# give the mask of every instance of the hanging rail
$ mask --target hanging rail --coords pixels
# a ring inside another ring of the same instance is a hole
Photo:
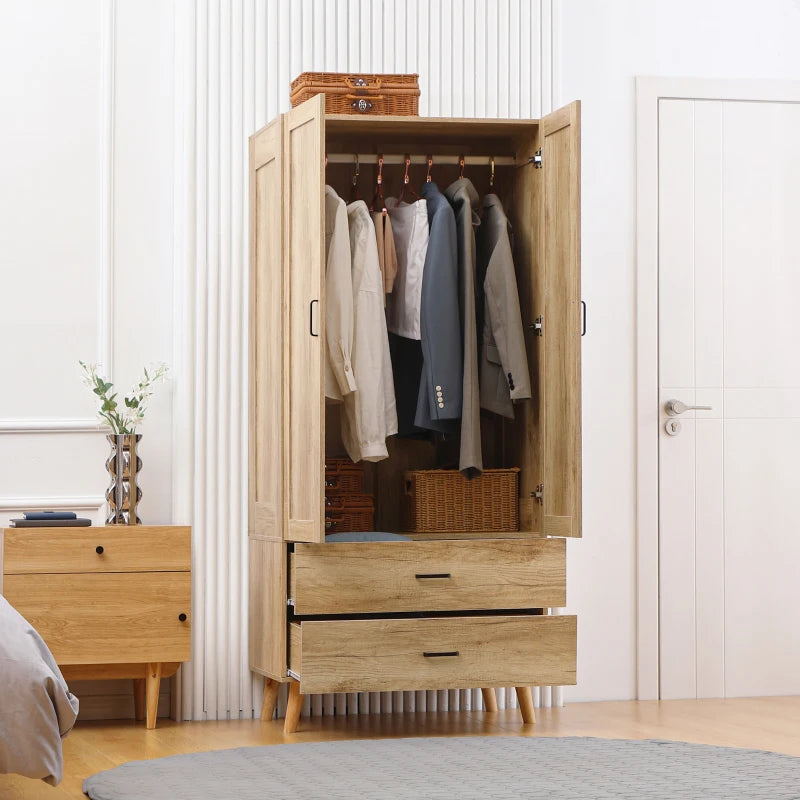
[[[363,154],[329,153],[326,160],[330,164],[356,164],[356,158],[361,165],[377,162],[378,156],[382,155],[384,165],[404,165],[406,157],[410,158],[412,164],[427,165],[428,155],[400,154]],[[514,157],[463,155],[466,166],[490,166],[493,160],[495,166],[516,166],[529,161],[518,162]],[[433,167],[441,165],[459,165],[462,156],[456,155],[438,155],[433,153]]]

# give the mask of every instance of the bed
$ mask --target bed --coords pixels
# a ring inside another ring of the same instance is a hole
[[[62,740],[75,724],[79,706],[78,699],[71,694],[57,665],[44,641],[34,628],[0,595],[0,773],[15,773],[55,785],[61,781],[63,767]]]

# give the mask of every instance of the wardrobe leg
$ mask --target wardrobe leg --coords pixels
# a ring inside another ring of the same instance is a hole
[[[291,681],[289,685],[289,694],[284,727],[284,733],[294,733],[297,728],[302,707],[303,701],[298,681]]]
[[[518,700],[520,707],[524,724],[535,724],[535,712],[531,687],[515,687]]]
[[[276,705],[278,692],[280,686],[279,682],[267,677],[265,679],[264,692],[261,713],[261,721],[268,721],[272,720]]]
[[[497,712],[498,708],[495,690],[494,688],[482,688],[481,691],[486,712]]]
[[[149,663],[147,674],[145,681],[146,709],[146,729],[155,729],[156,723],[162,667],[162,663]]]

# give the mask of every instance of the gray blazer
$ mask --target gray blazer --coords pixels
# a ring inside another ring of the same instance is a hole
[[[483,471],[481,446],[477,324],[476,319],[476,283],[475,279],[476,263],[476,248],[475,227],[481,223],[476,211],[479,201],[478,193],[469,179],[461,178],[449,186],[444,193],[454,208],[456,220],[458,253],[458,285],[459,308],[462,326],[463,368],[459,469],[468,477],[480,475]]]
[[[530,398],[531,390],[524,334],[509,232],[510,227],[499,198],[492,193],[484,197],[484,211],[478,235],[478,278],[483,296],[483,311],[480,366],[480,406],[497,414],[514,419],[513,401]]]
[[[458,300],[458,276],[455,212],[434,182],[429,182],[423,187],[422,194],[427,204],[429,227],[429,239],[424,265],[421,304],[421,337],[423,361],[415,421],[418,427],[446,432],[453,430],[453,421],[460,419],[462,410],[462,364],[461,331]]]

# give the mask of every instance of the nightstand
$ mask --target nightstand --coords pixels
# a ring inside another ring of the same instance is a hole
[[[75,528],[5,528],[0,539],[0,563],[3,579],[0,590],[11,605],[31,623],[45,641],[67,680],[133,678],[136,720],[146,718],[147,729],[155,728],[160,679],[174,675],[181,663],[190,659],[191,575],[191,528],[180,526],[148,526],[140,525]]]

